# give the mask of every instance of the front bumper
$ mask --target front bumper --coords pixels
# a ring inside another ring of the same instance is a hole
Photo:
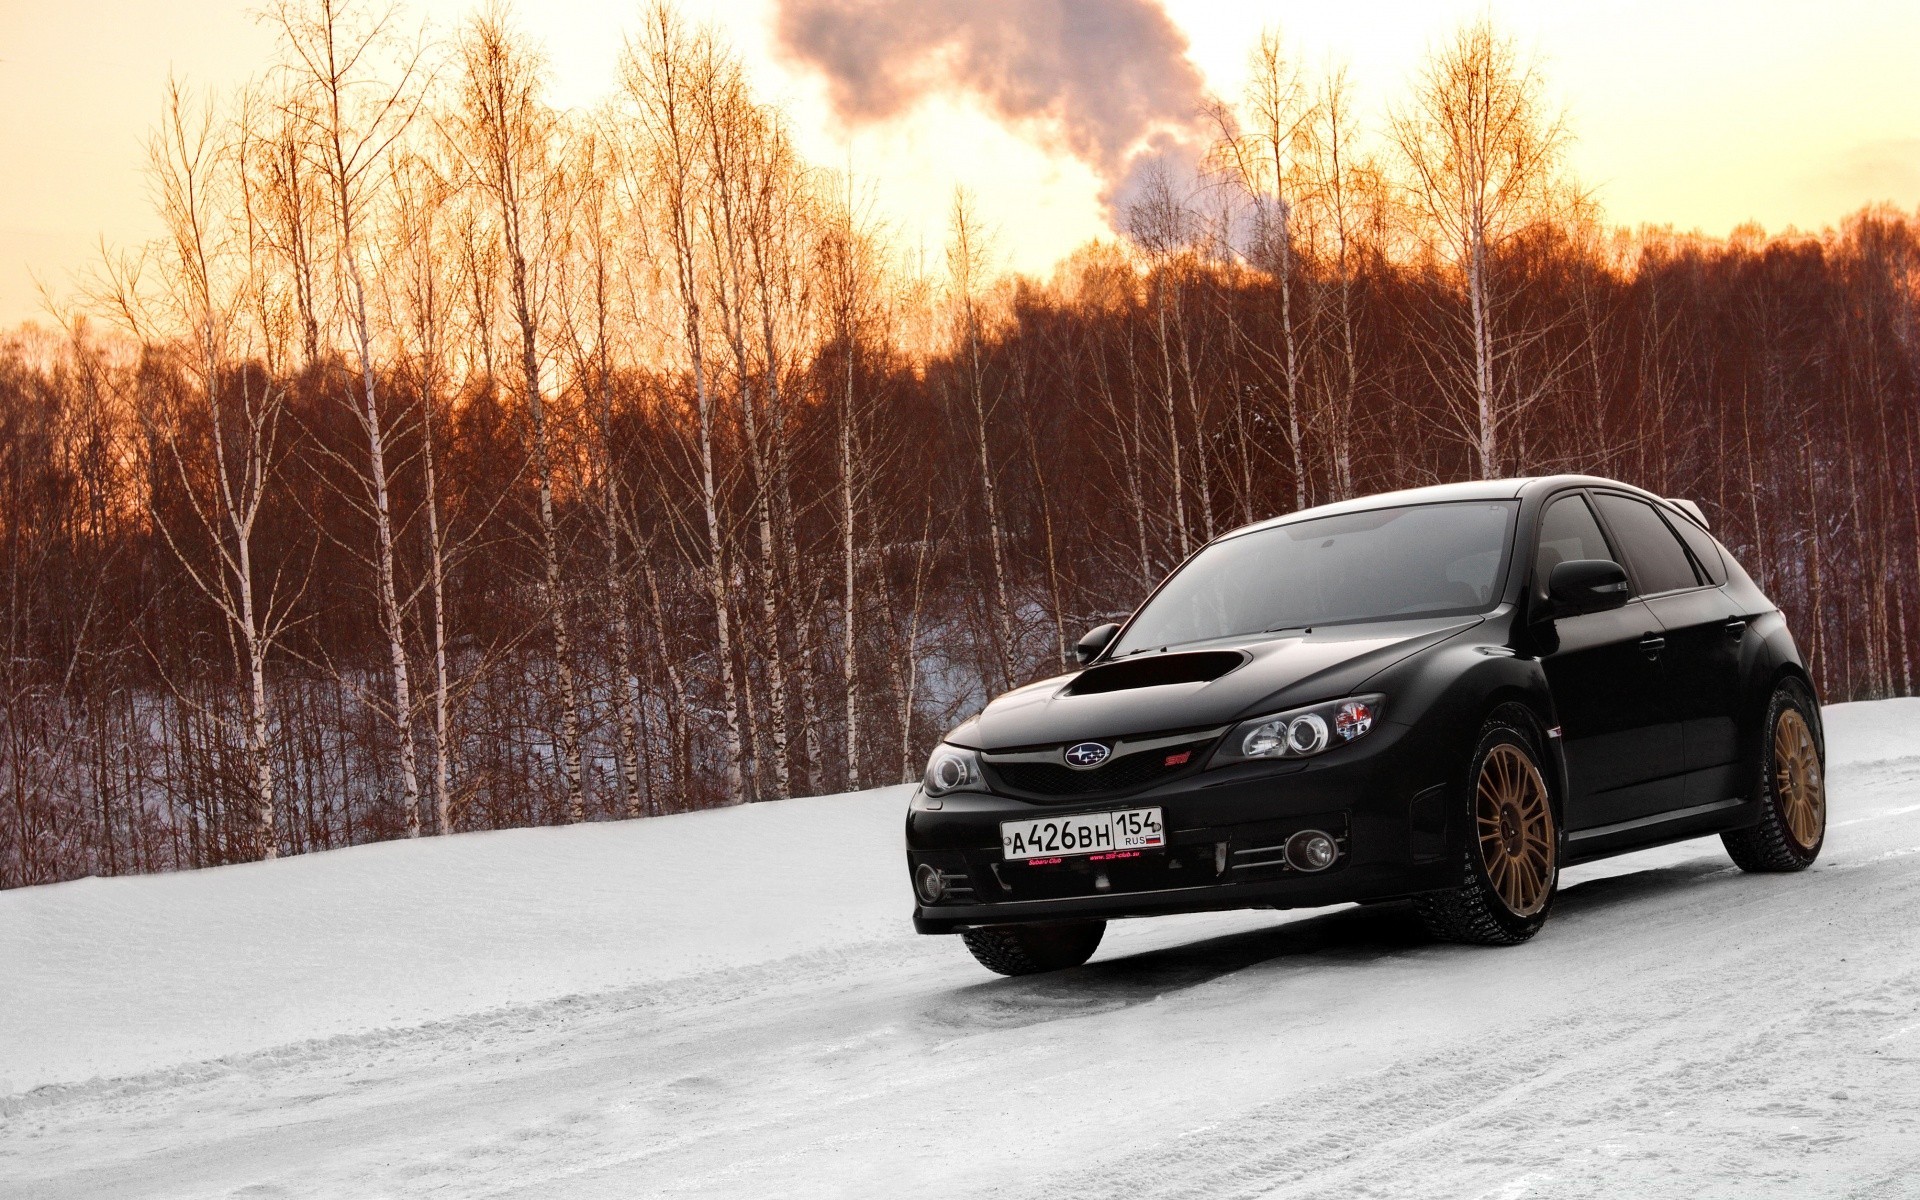
[[[915,906],[914,924],[919,933],[950,933],[982,925],[1121,917],[1254,907],[1307,907],[1401,896],[1443,888],[1453,882],[1451,847],[1460,834],[1448,821],[1455,759],[1415,727],[1385,722],[1363,741],[1308,760],[1241,764],[1192,774],[1163,785],[1120,795],[1046,802],[979,793],[950,794],[935,803],[916,791],[905,823],[909,877],[919,863],[930,863],[955,882],[943,902]],[[1003,860],[999,826],[1005,820],[1149,806],[1161,807],[1169,844],[1131,857],[1066,857],[1038,867]],[[1315,828],[1333,835],[1342,852],[1331,867],[1313,874],[1293,869],[1278,851],[1292,833]]]

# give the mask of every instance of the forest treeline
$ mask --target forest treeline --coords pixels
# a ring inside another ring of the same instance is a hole
[[[900,254],[847,179],[808,165],[718,38],[655,6],[627,39],[617,93],[590,113],[553,109],[536,48],[492,15],[429,47],[371,8],[291,0],[272,11],[282,52],[257,84],[214,102],[175,88],[152,144],[152,180],[168,236],[98,263],[53,328],[22,329],[0,351],[0,886],[230,862],[412,835],[666,813],[912,779],[940,732],[996,690],[1062,670],[1082,630],[1123,613],[1190,551],[1239,523],[1372,491],[1482,476],[1584,470],[1693,500],[1789,615],[1827,701],[1913,692],[1920,628],[1920,215],[1869,207],[1821,235],[1704,237],[1614,230],[1564,174],[1565,133],[1532,66],[1484,22],[1460,30],[1382,112],[1361,112],[1342,76],[1300,73],[1273,36],[1252,49],[1245,93],[1216,105],[1199,177],[1155,170],[1122,210],[1123,237],[1078,249],[1046,281],[1004,276],[964,193],[937,263]]]

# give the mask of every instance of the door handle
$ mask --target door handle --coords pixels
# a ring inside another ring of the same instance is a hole
[[[1740,640],[1747,626],[1747,622],[1740,618],[1733,618],[1726,622],[1724,629],[1729,639]]]
[[[1665,637],[1654,634],[1647,634],[1637,643],[1650,660],[1658,658],[1665,646]]]

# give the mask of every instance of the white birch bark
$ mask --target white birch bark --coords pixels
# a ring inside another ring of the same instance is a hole
[[[415,738],[412,687],[398,587],[385,419],[379,394],[373,329],[361,259],[363,231],[371,204],[370,191],[391,147],[405,132],[418,105],[410,93],[418,58],[404,62],[396,80],[378,78],[372,58],[387,33],[385,18],[360,22],[346,5],[320,0],[308,8],[285,2],[275,11],[306,101],[298,111],[306,118],[308,143],[320,161],[330,198],[335,274],[360,381],[353,407],[367,441],[368,456],[362,479],[374,532],[375,597],[388,660],[389,692],[386,715],[396,739],[407,835],[419,835],[421,798]]]
[[[969,200],[963,193],[956,193],[952,216],[952,242],[948,250],[967,368],[966,378],[974,455],[988,528],[994,605],[993,622],[996,637],[995,656],[999,672],[998,691],[1012,687],[1016,676],[1013,621],[1004,545],[1005,536],[988,436],[989,416],[980,341],[980,322],[975,295],[976,279],[984,249],[979,243]]]
[[[672,9],[658,4],[648,10],[640,42],[629,44],[623,65],[623,82],[629,98],[635,103],[650,144],[654,177],[673,261],[673,285],[681,312],[683,337],[694,391],[698,480],[706,559],[705,575],[715,626],[715,656],[723,694],[726,796],[731,803],[744,799],[741,711],[727,590],[728,576],[715,465],[715,405],[705,344],[702,271],[696,230],[701,179],[700,135],[693,103],[694,89],[714,86],[713,74],[722,67],[706,38],[690,39]]]
[[[1463,289],[1467,312],[1463,331],[1469,341],[1465,385],[1467,396],[1466,429],[1476,468],[1483,477],[1496,476],[1503,458],[1500,301],[1493,276],[1495,251],[1518,231],[1552,213],[1569,195],[1557,175],[1568,139],[1563,120],[1548,111],[1539,69],[1521,61],[1511,41],[1496,34],[1488,17],[1471,22],[1431,57],[1417,78],[1411,105],[1390,115],[1387,130],[1407,172],[1406,192],[1437,248],[1449,258]]]
[[[271,590],[264,596],[254,557],[254,534],[270,485],[271,455],[285,394],[270,383],[257,390],[242,377],[233,383],[238,395],[228,398],[224,377],[231,365],[228,343],[241,296],[253,287],[250,251],[237,257],[217,225],[217,201],[234,164],[211,107],[192,114],[178,85],[170,81],[165,123],[151,146],[151,163],[170,244],[168,299],[172,317],[197,353],[200,397],[205,407],[212,454],[210,495],[201,495],[172,423],[149,422],[149,440],[164,447],[195,520],[211,546],[214,562],[202,566],[155,506],[149,505],[149,517],[196,589],[219,609],[238,648],[245,689],[243,738],[248,758],[249,836],[258,859],[278,857],[276,782],[273,766],[267,660],[278,633]],[[113,306],[137,339],[149,343],[157,331],[131,283],[115,295]],[[230,448],[228,439],[237,401],[239,445]]]
[[[538,76],[528,53],[511,41],[495,13],[472,24],[462,47],[466,75],[464,101],[475,168],[495,207],[507,270],[507,302],[514,325],[535,480],[542,563],[542,599],[551,636],[553,667],[561,709],[557,756],[569,822],[585,820],[579,696],[574,667],[568,596],[563,587],[560,536],[554,498],[554,458],[550,417],[543,387],[540,347],[542,311],[532,271],[552,264],[535,260],[555,253],[556,226],[564,220],[558,172],[549,157],[557,134],[551,114],[538,100]]]

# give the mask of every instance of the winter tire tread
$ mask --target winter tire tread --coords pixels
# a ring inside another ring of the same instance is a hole
[[[1824,828],[1821,839],[1809,850],[1802,850],[1794,841],[1773,787],[1775,726],[1785,709],[1793,706],[1808,723],[1824,769],[1824,744],[1817,706],[1809,689],[1797,678],[1783,680],[1770,699],[1762,732],[1755,785],[1762,799],[1762,816],[1755,826],[1723,832],[1720,837],[1731,859],[1743,871],[1753,873],[1790,873],[1807,869],[1817,858],[1824,844]]]
[[[1516,742],[1540,769],[1540,753],[1532,723],[1526,715],[1507,709],[1496,710],[1482,726],[1469,767],[1464,803],[1460,806],[1466,816],[1468,832],[1461,850],[1459,883],[1452,888],[1413,897],[1414,910],[1430,935],[1444,941],[1487,946],[1512,946],[1529,940],[1541,928],[1552,907],[1551,889],[1545,906],[1530,916],[1517,916],[1507,909],[1490,883],[1480,860],[1475,832],[1475,792],[1482,763],[1496,745]],[[1557,888],[1558,839],[1556,830],[1554,880],[1551,887]]]
[[[1085,963],[1096,950],[1104,934],[1105,920],[1058,925],[992,926],[963,931],[962,939],[976,961],[990,970],[1005,976],[1023,976],[1068,968]]]

